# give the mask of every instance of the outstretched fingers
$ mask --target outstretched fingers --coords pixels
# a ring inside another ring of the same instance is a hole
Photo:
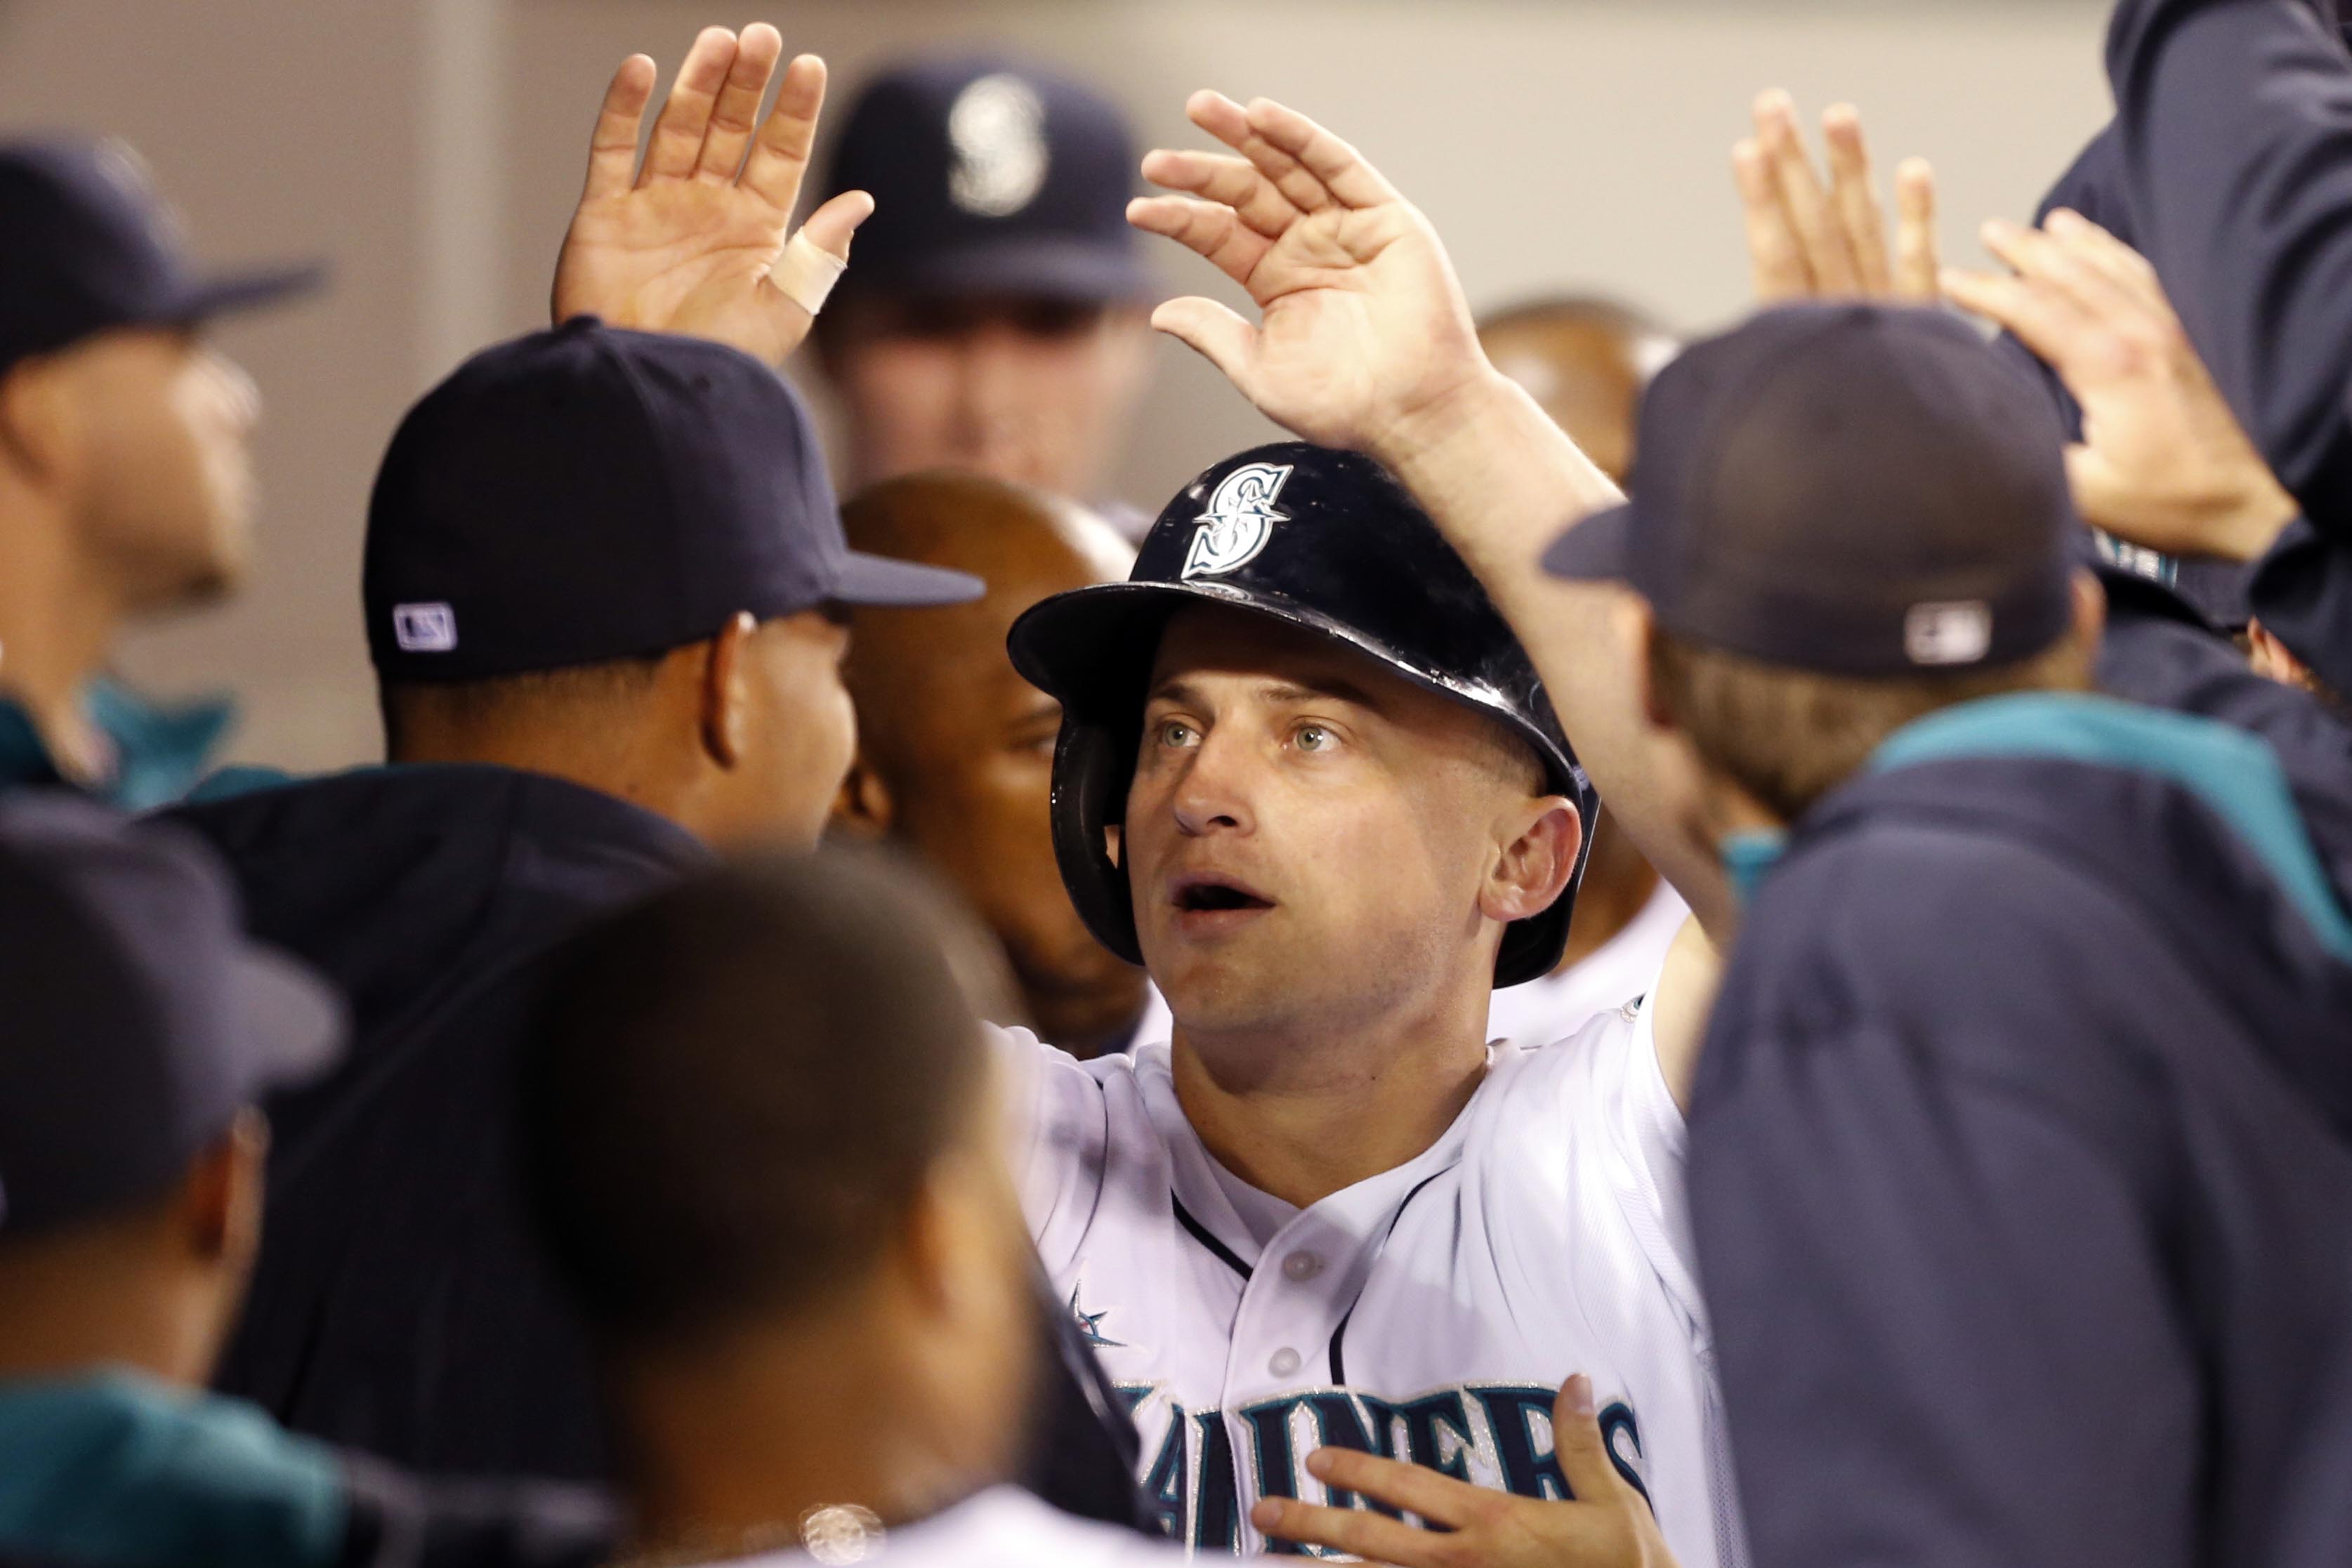
[[[1857,110],[1848,103],[1830,107],[1823,115],[1823,131],[1832,178],[1832,196],[1836,214],[1864,292],[1874,298],[1888,295],[1895,284],[1889,267],[1884,217],[1872,168],[1869,150]]]
[[[772,26],[759,22],[747,26],[740,37],[731,65],[715,99],[693,177],[705,183],[730,183],[736,179],[757,123],[757,113],[783,47],[781,36]]]
[[[815,209],[800,230],[814,244],[830,255],[846,261],[854,231],[874,213],[876,204],[873,197],[862,189],[840,193]]]
[[[1289,154],[1270,143],[1252,127],[1246,109],[1213,89],[1201,89],[1187,99],[1187,114],[1193,123],[1250,162],[1296,209],[1307,214],[1335,205],[1333,198],[1318,179]]]
[[[1927,161],[1914,156],[1898,165],[1895,181],[1896,228],[1895,289],[1898,298],[1923,304],[1935,303],[1940,296],[1940,248],[1937,228],[1937,190],[1932,168]]]
[[[1256,99],[1246,109],[1249,126],[1268,144],[1293,159],[1340,205],[1361,209],[1400,200],[1394,188],[1350,145],[1303,114],[1268,99]]]
[[[1249,228],[1269,239],[1278,238],[1301,214],[1299,209],[1254,164],[1245,158],[1191,151],[1157,151],[1148,155],[1142,162],[1143,176],[1152,183],[1232,209]]]
[[[798,198],[807,170],[826,94],[827,70],[821,57],[805,54],[794,57],[785,68],[773,108],[758,133],[743,170],[741,183],[788,213]]]
[[[1759,96],[1753,110],[1756,139],[1773,174],[1789,221],[1806,255],[1814,287],[1818,292],[1843,296],[1858,292],[1860,280],[1853,256],[1838,225],[1831,200],[1819,181],[1798,129],[1793,103],[1786,92],[1775,89]]]
[[[1778,181],[1759,142],[1749,138],[1734,144],[1733,169],[1741,204],[1754,291],[1759,302],[1766,305],[1811,296],[1813,279],[1802,246],[1781,203]]]
[[[655,62],[647,56],[635,53],[622,62],[607,88],[592,136],[583,202],[623,193],[634,185],[642,117],[652,93],[657,73]]]
[[[1231,206],[1179,196],[1137,197],[1129,204],[1128,219],[1134,227],[1174,240],[1199,254],[1236,282],[1245,285],[1273,242],[1244,222]]]
[[[657,180],[683,179],[692,173],[698,160],[716,101],[731,68],[737,49],[736,34],[723,26],[705,27],[688,51],[656,123],[637,180],[641,186]]]

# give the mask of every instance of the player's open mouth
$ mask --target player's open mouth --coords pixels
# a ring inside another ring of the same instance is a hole
[[[1235,880],[1213,874],[1190,874],[1177,879],[1171,889],[1171,903],[1182,914],[1195,915],[1252,913],[1273,908],[1274,903]]]

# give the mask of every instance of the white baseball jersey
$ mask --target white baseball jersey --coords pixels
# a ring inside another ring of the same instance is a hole
[[[1561,1040],[1581,1030],[1591,1019],[1643,996],[1654,981],[1674,940],[1689,915],[1686,904],[1664,879],[1628,925],[1572,967],[1492,993],[1486,1036],[1523,1040]],[[1156,1038],[1171,1038],[1164,1029]]]
[[[1065,1516],[1020,1490],[1002,1486],[976,1495],[926,1520],[859,1541],[831,1547],[727,1559],[728,1568],[785,1568],[814,1563],[874,1563],[895,1568],[1181,1568],[1184,1554],[1128,1531]]]
[[[1308,1477],[1303,1460],[1318,1445],[1354,1446],[1529,1497],[1566,1496],[1549,1418],[1558,1386],[1575,1371],[1591,1375],[1618,1469],[1643,1489],[1683,1568],[1742,1562],[1707,1337],[1690,1262],[1681,1172],[1684,1126],[1657,1065],[1646,1010],[1627,1007],[1554,1046],[1494,1045],[1488,1073],[1450,1130],[1419,1157],[1299,1210],[1244,1186],[1210,1157],[1178,1105],[1165,1045],[1082,1063],[1014,1031],[1034,1117],[1022,1170],[1024,1202],[1045,1266],[1131,1407],[1143,1438],[1142,1482],[1171,1534],[1198,1551],[1263,1551],[1247,1511],[1265,1493],[1363,1506]]]

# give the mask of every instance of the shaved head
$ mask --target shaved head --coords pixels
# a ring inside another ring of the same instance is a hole
[[[1126,1030],[1142,1009],[1143,976],[1095,943],[1068,901],[1052,850],[1049,813],[1051,767],[1060,707],[1017,675],[1003,647],[1017,615],[1047,595],[1126,577],[1133,552],[1102,519],[1078,505],[980,476],[941,472],[890,479],[862,493],[843,509],[852,548],[971,572],[988,585],[984,597],[970,604],[919,612],[859,610],[845,674],[858,713],[861,756],[850,795],[866,817],[927,860],[961,893],[1004,944],[1033,1021],[1050,1041],[1080,1053]]]
[[[1528,303],[1492,315],[1479,322],[1480,342],[1498,370],[1524,387],[1598,465],[1622,486],[1632,467],[1637,405],[1643,388],[1678,346],[1675,336],[1655,319],[1626,305],[1597,297],[1571,296]]]

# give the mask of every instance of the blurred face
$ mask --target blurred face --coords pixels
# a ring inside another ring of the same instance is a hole
[[[1526,389],[1592,461],[1622,486],[1632,468],[1639,398],[1648,374],[1671,350],[1663,340],[1646,341],[1597,322],[1571,319],[1510,321],[1481,331],[1480,343],[1499,371]]]
[[[1020,678],[1003,649],[1012,621],[1041,598],[1122,575],[1122,560],[1095,558],[1041,526],[1019,527],[1016,518],[975,517],[970,544],[926,551],[926,559],[980,572],[990,586],[986,597],[971,604],[916,611],[860,612],[848,668],[867,762],[889,792],[892,834],[943,873],[996,936],[1013,966],[1032,1021],[1046,1040],[1078,1053],[1129,1027],[1143,1007],[1143,976],[1104,947],[1087,931],[1063,885],[1050,835],[1050,789],[1060,705]]]
[[[961,468],[1072,497],[1096,494],[1131,415],[1147,361],[1149,329],[1138,310],[1050,300],[1018,299],[936,300],[855,295],[842,301],[824,344],[824,362],[849,416],[853,469],[860,485],[928,468]]]
[[[856,719],[841,670],[850,634],[842,622],[820,610],[761,622],[745,640],[740,657],[744,706],[741,764],[729,775],[730,800],[711,836],[729,842],[814,848],[820,836],[831,805],[847,772],[856,746]]]
[[[248,444],[259,413],[258,393],[243,370],[184,330],[142,329],[108,332],[67,352],[58,368],[69,380],[81,449],[74,461],[75,507],[89,545],[114,576],[132,610],[160,610],[212,597],[235,583],[247,560],[254,491]]]
[[[1377,1019],[1487,981],[1502,927],[1482,903],[1494,877],[1530,826],[1566,805],[1538,794],[1532,764],[1512,752],[1495,723],[1402,680],[1374,661],[1318,636],[1244,612],[1203,608],[1171,621],[1156,660],[1123,837],[1143,955],[1180,1027],[1190,1032],[1276,1031]],[[1564,828],[1568,859],[1573,860],[1572,819]]]

